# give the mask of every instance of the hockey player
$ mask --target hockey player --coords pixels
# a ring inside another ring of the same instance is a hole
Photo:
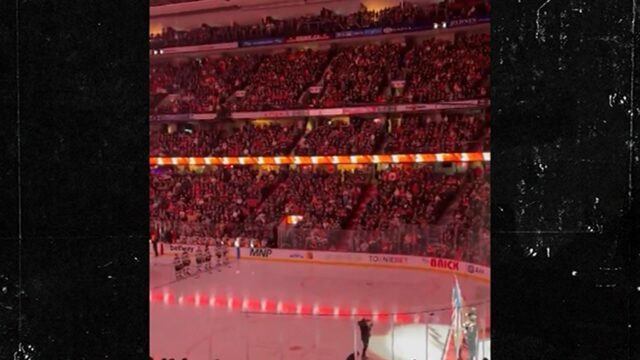
[[[181,257],[176,253],[174,256],[173,262],[175,270],[176,279],[178,280],[184,276],[183,271],[184,268]]]
[[[196,250],[195,257],[196,259],[197,271],[200,272],[202,271],[202,265],[204,261],[204,255],[201,248],[198,246]]]
[[[220,267],[222,264],[222,257],[223,253],[222,244],[223,243],[222,241],[218,241],[217,243],[216,241],[216,247],[215,251],[216,255],[216,267],[220,272]]]
[[[190,275],[189,267],[191,262],[187,250],[185,249],[182,254],[182,264],[183,262],[185,276],[188,275]]]
[[[212,257],[209,248],[208,243],[205,247],[204,254],[204,262],[205,270],[209,271],[211,268],[211,259]]]
[[[224,241],[222,245],[223,261],[224,264],[228,266],[226,267],[230,267],[229,259],[228,254],[228,246],[227,242],[231,240],[226,240],[228,241]]]

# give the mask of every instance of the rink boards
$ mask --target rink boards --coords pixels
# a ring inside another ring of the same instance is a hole
[[[405,255],[354,253],[323,251],[258,248],[229,248],[229,257],[244,260],[303,263],[323,265],[369,267],[413,270],[448,273],[477,280],[486,283],[490,283],[490,267],[455,260],[432,257],[425,257]],[[160,254],[169,255],[180,253],[186,250],[190,254],[195,252],[197,245],[168,244],[158,244]],[[152,248],[149,253],[153,253]]]

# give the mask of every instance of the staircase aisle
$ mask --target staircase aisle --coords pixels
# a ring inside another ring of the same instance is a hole
[[[360,195],[358,199],[354,208],[349,215],[348,219],[343,223],[343,227],[346,231],[341,237],[338,247],[337,251],[350,251],[346,242],[347,238],[347,232],[356,228],[356,222],[360,215],[365,211],[366,205],[371,199],[377,195],[377,188],[375,184],[372,179],[372,182],[368,183],[363,190]]]
[[[436,224],[440,225],[450,223],[453,219],[454,213],[462,197],[469,189],[472,184],[471,178],[467,175],[463,180],[460,188],[452,199],[450,199],[448,204],[446,208],[437,220]]]

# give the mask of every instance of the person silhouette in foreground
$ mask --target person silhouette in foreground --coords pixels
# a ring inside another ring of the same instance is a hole
[[[359,358],[360,353],[358,351],[356,354],[352,353],[345,359],[347,360],[358,360]]]
[[[363,348],[362,359],[367,359],[366,352],[368,347],[370,335],[371,335],[371,329],[373,325],[370,321],[364,318],[362,318],[358,323],[358,325],[360,329],[361,335],[361,339],[363,343]]]

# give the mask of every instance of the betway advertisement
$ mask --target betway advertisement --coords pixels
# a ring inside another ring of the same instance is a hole
[[[196,245],[174,244],[169,244],[163,243],[162,245],[164,249],[164,252],[170,254],[176,254],[176,253],[180,254],[184,252],[185,251],[190,254],[196,253],[195,252],[197,248],[197,246]]]

